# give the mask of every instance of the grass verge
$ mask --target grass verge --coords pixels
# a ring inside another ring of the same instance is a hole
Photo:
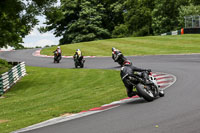
[[[0,99],[0,129],[1,133],[7,133],[39,122],[44,121],[51,118],[59,116],[66,113],[76,113],[81,111],[90,109],[126,97],[125,89],[119,75],[119,71],[111,70],[99,70],[91,69],[93,70],[83,69],[65,69],[47,68],[31,67],[27,67],[27,71],[28,75],[23,78],[8,92],[4,94],[5,98]]]
[[[174,54],[195,53],[199,53],[200,51],[200,34],[184,34],[186,35],[166,36],[157,36],[137,37],[133,37],[123,38],[111,39],[95,41],[81,43],[77,43],[76,45],[71,44],[69,45],[62,45],[61,47],[63,54],[64,55],[69,56],[73,55],[76,49],[81,49],[84,55],[89,56],[111,56],[111,47],[115,47],[119,49],[123,52],[125,56],[132,55],[147,55],[168,54]],[[48,55],[52,55],[52,51],[56,49],[56,47],[49,47],[51,48],[42,49],[41,54]]]

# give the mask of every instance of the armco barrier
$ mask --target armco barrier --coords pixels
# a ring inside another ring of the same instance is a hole
[[[178,30],[165,33],[161,34],[161,36],[168,35],[179,35],[183,34],[182,31],[183,29],[179,30]]]
[[[6,91],[14,84],[22,77],[25,76],[26,72],[25,66],[25,62],[20,62],[22,63],[19,63],[13,67],[7,72],[4,73],[0,75],[0,96],[3,95],[4,92]],[[16,64],[15,62],[14,64]]]
[[[161,34],[161,36],[168,35],[175,35],[188,34],[200,34],[200,28],[183,28],[180,30],[178,30],[165,33]]]
[[[184,28],[184,32],[183,30],[184,34],[200,34],[200,28]]]

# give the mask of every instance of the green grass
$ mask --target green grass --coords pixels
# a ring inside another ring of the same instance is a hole
[[[13,131],[51,118],[59,116],[65,113],[76,113],[81,111],[86,110],[103,105],[122,98],[126,97],[126,92],[122,82],[119,75],[119,71],[112,70],[80,69],[65,69],[47,68],[31,67],[27,67],[27,71],[28,75],[24,77],[12,88],[8,92],[4,94],[5,98],[0,99],[0,132],[5,133]],[[2,119],[8,122],[1,123]]]
[[[173,54],[194,53],[200,53],[200,34],[185,34],[187,35],[167,36],[159,36],[137,37],[133,37],[125,38],[111,39],[95,41],[81,43],[66,45],[62,45],[61,47],[63,54],[64,55],[69,56],[73,55],[76,49],[81,49],[84,55],[89,56],[111,56],[111,48],[114,47],[120,49],[125,56],[132,55],[147,55],[168,54]],[[41,54],[48,55],[52,55],[52,51],[56,49],[56,47],[52,47],[50,48],[42,49]]]
[[[0,74],[2,74],[8,71],[12,66],[13,65],[9,65],[7,61],[0,59]]]

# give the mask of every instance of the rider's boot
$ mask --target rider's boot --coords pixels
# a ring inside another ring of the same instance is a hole
[[[128,97],[132,97],[136,95],[137,95],[137,93],[133,91],[134,92],[130,92],[126,95],[128,95]]]
[[[165,95],[164,91],[162,91],[164,90],[159,87],[159,96],[162,97]]]

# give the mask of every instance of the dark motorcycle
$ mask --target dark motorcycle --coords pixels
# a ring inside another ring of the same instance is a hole
[[[54,63],[59,63],[61,59],[62,58],[60,54],[59,55],[57,51],[52,52],[54,53]]]
[[[128,74],[123,78],[127,77],[132,85],[134,86],[132,87],[137,89],[136,90],[134,89],[139,97],[143,97],[145,100],[149,102],[152,101],[159,96],[162,97],[164,96],[164,93],[162,93],[159,91],[159,87],[157,83],[156,78],[153,77],[151,72],[146,72],[149,76],[148,75],[148,79],[150,83],[151,84],[147,84],[143,81],[145,80],[141,78],[142,77],[138,75],[130,76]]]
[[[124,57],[122,53],[121,53],[117,56],[119,56],[117,61],[120,66],[123,66],[124,61],[128,59]]]
[[[124,61],[128,59],[126,58],[125,58],[121,52],[116,55],[112,55],[113,61],[114,59],[114,56],[118,56],[116,57],[115,58],[117,58],[115,62],[116,62],[121,66],[123,66]]]
[[[74,59],[75,67],[75,68],[79,68],[77,67],[83,68],[84,66],[85,60],[82,58],[75,57]]]

